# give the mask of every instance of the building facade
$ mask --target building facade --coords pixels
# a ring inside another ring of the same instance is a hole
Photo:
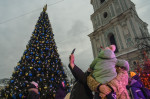
[[[137,13],[135,8],[135,4],[130,0],[91,0],[91,3],[93,7],[94,11],[95,12],[91,15],[91,19],[93,24],[93,29],[94,31],[88,35],[90,38],[91,43],[93,52],[94,59],[98,54],[101,49],[101,47],[105,47],[104,48],[112,44],[115,44],[117,48],[115,53],[116,53],[117,58],[121,59],[125,59],[128,60],[129,63],[131,68],[135,65],[135,61],[138,60],[140,54],[138,49],[137,47],[138,41],[135,40],[136,37],[147,36],[149,35],[148,29],[147,28],[148,24],[142,21],[139,17]]]

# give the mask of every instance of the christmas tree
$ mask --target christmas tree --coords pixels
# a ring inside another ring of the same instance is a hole
[[[69,84],[67,78],[66,80],[66,75],[63,68],[61,60],[59,57],[59,56],[54,38],[54,36],[51,25],[49,21],[48,15],[46,12],[46,6],[41,13],[31,37],[31,38],[26,47],[26,49],[23,54],[23,55],[15,68],[9,83],[7,87],[6,85],[4,96],[7,98],[18,98],[16,99],[23,98],[27,98],[27,94],[28,94],[27,88],[32,80],[38,83],[39,85],[39,92],[41,99],[54,99],[55,97],[55,95],[60,83],[63,81],[65,82],[66,90],[68,93],[69,89]]]

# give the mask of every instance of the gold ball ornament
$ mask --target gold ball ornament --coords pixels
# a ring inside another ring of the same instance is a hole
[[[28,87],[29,87],[28,83],[27,86]]]
[[[38,89],[41,91],[41,88]]]
[[[28,76],[28,73],[25,73],[26,76]]]
[[[33,69],[33,67],[30,67],[30,69]]]
[[[36,48],[39,49],[39,47]]]
[[[47,87],[44,87],[44,89],[47,89]]]
[[[19,61],[17,64],[18,65],[20,65]]]
[[[38,58],[40,57],[36,57],[36,61]]]
[[[62,75],[59,76],[62,77]]]

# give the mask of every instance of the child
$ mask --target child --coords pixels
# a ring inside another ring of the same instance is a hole
[[[129,97],[128,93],[126,89],[126,85],[128,84],[128,77],[129,65],[127,61],[123,60],[117,60],[116,67],[117,77],[116,77],[112,80],[105,85],[107,85],[112,88],[111,89],[111,90],[116,93],[117,99],[129,99]],[[90,76],[88,76],[87,81],[88,85],[91,90],[97,92],[95,91],[100,92],[100,96],[104,96],[101,98],[104,99],[106,95],[106,98],[108,94],[109,96],[109,93],[106,94],[106,92],[103,92],[105,91],[103,90],[107,88],[102,88],[100,87],[103,86]]]
[[[107,47],[100,52],[98,56],[92,63],[90,66],[91,69],[93,70],[92,75],[93,78],[100,83],[103,84],[107,83],[117,76],[116,70],[115,67],[117,60],[115,55],[114,52],[116,48],[115,45],[109,45],[111,46]]]

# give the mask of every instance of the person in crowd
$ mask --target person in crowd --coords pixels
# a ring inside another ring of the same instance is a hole
[[[27,99],[40,99],[40,96],[38,90],[38,83],[37,83],[33,81],[32,81],[29,86],[28,89],[29,94],[28,95]]]
[[[126,87],[127,84],[128,86],[128,76],[129,66],[128,62],[124,60],[119,60],[118,58],[116,66],[117,77],[116,77],[112,80],[106,84],[105,83],[105,87],[103,84],[101,84],[94,79],[91,75],[87,77],[87,81],[89,88],[93,91],[101,93],[98,95],[102,96],[98,98],[101,99],[129,99],[129,97]],[[114,93],[116,93],[116,97],[115,95]]]
[[[138,75],[134,72],[130,72],[129,85],[127,87],[128,91],[129,89],[130,97],[133,99],[150,99],[150,91],[146,88],[144,86],[139,76],[140,75]]]
[[[78,67],[74,64],[74,56],[72,53],[70,56],[70,62],[69,67],[74,77],[75,77],[76,81],[71,91],[71,95],[70,93],[69,97],[70,95],[69,99],[93,99],[93,95],[91,90],[89,88],[87,84],[87,76],[88,76],[90,71],[85,72],[85,73]]]
[[[91,76],[98,82],[102,84],[103,84],[107,83],[113,79],[117,76],[117,72],[116,71],[115,66],[117,62],[117,61],[114,51],[116,50],[116,46],[114,45],[109,45],[111,46],[107,47],[106,48],[101,50],[97,58],[96,57],[92,63],[91,62],[90,69],[92,69],[92,71]]]
[[[57,89],[55,99],[64,99],[64,98],[66,95],[66,89],[64,81],[62,81],[60,85],[58,91]]]

